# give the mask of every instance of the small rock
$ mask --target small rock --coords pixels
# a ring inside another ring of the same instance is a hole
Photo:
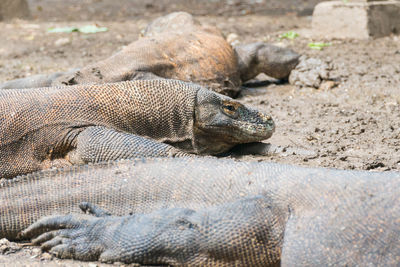
[[[226,37],[227,42],[231,44],[233,46],[238,45],[240,43],[239,38],[239,36],[238,35],[234,33],[230,33],[229,35],[228,33],[227,39]]]
[[[310,87],[319,88],[322,82],[329,79],[329,73],[332,68],[328,63],[320,59],[314,58],[309,58],[305,56],[302,56],[299,61],[300,61],[296,68],[291,71],[289,78],[289,83],[297,86],[304,87]]]
[[[41,249],[39,248],[33,248],[32,250],[32,254],[36,255],[40,255],[41,253]]]
[[[309,135],[305,137],[307,138],[306,139],[309,141],[312,141],[317,140],[319,139],[314,136],[310,135]]]
[[[7,239],[3,238],[4,239],[0,239],[0,255],[3,254],[5,255],[17,252],[17,251],[21,250],[21,247],[17,244],[13,242],[8,241]]]
[[[89,263],[88,266],[91,267],[98,267],[98,265],[94,263]]]
[[[52,255],[46,252],[42,254],[40,259],[43,260],[50,260],[54,257]],[[90,264],[89,265],[90,267]]]
[[[320,84],[319,89],[322,90],[329,90],[335,87],[336,85],[337,87],[337,83],[333,81],[324,81]]]
[[[54,43],[55,46],[63,46],[70,43],[70,39],[68,38],[61,38],[57,39]]]
[[[286,48],[288,47],[288,44],[283,42],[277,42],[273,44],[277,46],[279,47]]]

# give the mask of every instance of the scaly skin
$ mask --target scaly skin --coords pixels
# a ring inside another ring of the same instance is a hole
[[[207,154],[217,154],[228,150],[236,144],[259,141],[269,138],[274,130],[273,120],[268,116],[245,106],[230,98],[216,93],[198,85],[174,80],[143,80],[108,84],[32,89],[6,90],[0,92],[1,101],[0,110],[0,177],[7,178],[52,167],[61,167],[67,165],[144,156],[158,156],[162,157],[187,155],[184,153]]]
[[[400,258],[400,211],[399,200],[400,172],[387,172],[347,171],[319,168],[307,168],[263,162],[241,162],[203,158],[175,159],[130,160],[40,172],[3,183],[0,187],[0,197],[3,203],[0,207],[0,237],[15,239],[19,231],[43,216],[54,215],[40,220],[23,232],[22,238],[39,237],[33,241],[59,257],[86,260],[116,261],[129,263],[158,264],[181,266],[266,266],[280,263],[284,266],[396,266]],[[84,214],[66,214],[79,211],[79,202],[91,202],[80,205],[100,217]],[[120,217],[109,216],[99,208],[107,210]]]
[[[77,70],[49,75],[39,75],[7,82],[1,85],[0,88],[30,88],[40,86],[50,86],[69,85],[89,83],[106,83],[130,80],[159,78],[176,79],[200,84],[220,93],[235,97],[240,91],[240,84],[262,73],[280,79],[288,77],[292,69],[297,65],[299,55],[288,48],[280,48],[266,43],[256,43],[232,48],[218,29],[214,27],[202,25],[189,14],[184,12],[176,12],[157,19],[148,25],[142,38],[128,45],[121,51],[104,60],[89,65]]]

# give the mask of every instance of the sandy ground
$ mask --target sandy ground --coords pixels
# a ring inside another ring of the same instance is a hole
[[[240,100],[272,115],[275,120],[277,127],[275,134],[268,142],[292,149],[302,149],[306,151],[314,151],[313,155],[299,153],[295,154],[289,152],[270,156],[244,156],[243,160],[258,160],[290,163],[307,166],[318,166],[379,171],[400,170],[400,37],[396,36],[361,41],[351,40],[328,40],[332,45],[320,51],[310,49],[307,44],[312,41],[325,41],[320,39],[314,40],[309,36],[311,17],[298,15],[307,14],[315,1],[305,1],[307,5],[302,6],[294,1],[285,1],[292,3],[285,11],[284,7],[274,6],[266,11],[254,12],[254,6],[247,7],[240,4],[227,9],[221,6],[219,11],[213,8],[196,11],[197,16],[200,21],[219,26],[227,36],[233,33],[238,36],[238,41],[242,43],[257,41],[276,43],[291,47],[299,53],[329,61],[333,68],[329,75],[338,84],[332,88],[301,88],[286,84],[271,84],[243,90]],[[82,1],[83,5],[89,5],[94,7],[88,11],[85,7],[74,5],[69,6],[58,16],[43,16],[60,9],[56,1],[32,0],[30,4],[34,7],[33,20],[18,20],[0,23],[0,81],[83,66],[109,56],[137,38],[140,32],[150,20],[170,10],[146,1],[144,8],[147,12],[137,8],[136,13],[109,7],[111,1]],[[3,245],[3,249],[0,241],[0,265],[15,266],[21,265],[38,266],[45,264],[49,266],[102,266],[98,263],[92,264],[70,261],[51,260],[52,256],[46,253],[41,254],[38,248],[26,247],[16,253],[7,254],[11,245]],[[49,27],[62,26],[80,26],[94,23],[108,27],[109,31],[95,34],[64,33],[54,34],[45,32]],[[278,40],[279,35],[290,30],[297,31],[301,35],[293,40]],[[105,5],[109,8],[108,13],[95,13]],[[271,9],[281,15],[269,16]]]

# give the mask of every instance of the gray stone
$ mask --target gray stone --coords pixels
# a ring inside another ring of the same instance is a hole
[[[21,248],[18,244],[17,244],[13,242],[8,241],[7,239],[3,238],[4,239],[0,239],[0,255],[5,255],[14,253],[22,249]]]
[[[300,61],[296,68],[291,71],[289,78],[289,82],[290,84],[302,87],[308,87],[319,88],[322,83],[330,78],[329,73],[332,68],[329,63],[317,58],[309,58],[305,56],[302,56],[299,61]]]
[[[343,38],[366,39],[372,37],[380,37],[389,35],[393,33],[400,34],[400,1],[390,0],[392,1],[372,1],[364,0],[355,2],[332,1],[319,3],[314,9],[312,21],[312,27],[313,35],[318,37],[343,39]]]

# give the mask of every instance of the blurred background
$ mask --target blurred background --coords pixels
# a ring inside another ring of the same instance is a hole
[[[281,15],[289,13],[293,13],[302,16],[312,15],[313,7],[320,1],[316,0],[221,0],[203,0],[199,1],[193,0],[118,0],[66,0],[62,1],[58,0],[27,0],[31,10],[32,18],[42,20],[62,21],[69,20],[111,20],[116,21],[141,17],[156,13],[166,13],[176,11],[186,11],[196,15],[215,15],[232,16],[252,14],[269,15]]]

